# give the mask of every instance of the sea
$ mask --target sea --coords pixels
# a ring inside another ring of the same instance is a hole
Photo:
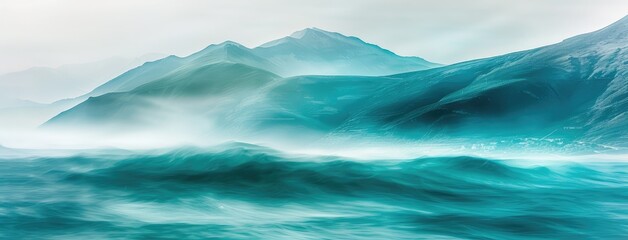
[[[409,159],[353,159],[344,157],[288,154],[274,150],[251,146],[232,146],[227,148],[209,150],[186,148],[156,153],[79,154],[53,157],[35,156],[3,157],[0,161],[0,239],[255,239],[577,239],[628,239],[628,162],[593,159],[589,161],[537,161],[523,165],[521,160],[497,159],[466,156],[421,157]]]

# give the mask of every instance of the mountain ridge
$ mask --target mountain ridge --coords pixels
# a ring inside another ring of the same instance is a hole
[[[315,28],[306,28],[289,36],[265,43],[253,49],[260,55],[278,64],[291,64],[290,69],[304,69],[305,74],[288,73],[287,76],[304,75],[360,75],[379,76],[426,69],[441,66],[440,64],[432,63],[418,57],[402,57],[377,45],[365,42],[357,37],[343,35],[336,32],[331,32]],[[350,71],[335,71],[332,66],[345,65],[350,66],[346,59],[361,62],[356,66],[369,66],[354,69],[355,72],[360,72],[363,74],[354,74]],[[316,69],[307,68],[309,63],[301,63],[298,61],[313,61],[320,62],[317,70],[324,69],[322,74],[318,73]],[[397,65],[382,65],[382,62],[393,62]]]
[[[67,98],[76,97],[86,93],[116,76],[132,68],[139,66],[145,62],[150,61],[161,56],[161,54],[148,54],[136,58],[114,57],[97,61],[90,62],[79,64],[68,64],[57,67],[34,67],[23,70],[0,75],[0,96],[7,101],[0,100],[0,106],[5,105],[4,107],[16,107],[21,106],[10,103],[17,100],[25,100],[44,104]]]
[[[260,85],[243,95],[220,95],[229,100],[201,103],[200,109],[212,109],[211,115],[197,116],[212,122],[224,130],[258,136],[270,135],[298,130],[323,138],[330,136],[344,136],[362,138],[368,136],[382,136],[418,140],[460,137],[480,138],[509,137],[544,139],[564,139],[555,141],[589,142],[625,146],[621,139],[628,137],[625,109],[628,108],[628,84],[626,80],[626,39],[621,38],[628,30],[624,20],[601,30],[577,36],[556,44],[494,57],[464,62],[442,67],[386,76],[310,76],[279,77]],[[304,39],[313,34],[327,35],[313,30],[307,30],[295,35]],[[225,43],[246,51],[247,47]],[[168,89],[178,88],[174,82]],[[239,81],[237,77],[225,81]],[[136,90],[130,90],[130,94],[137,94]],[[159,99],[168,95],[158,94]],[[54,121],[65,121],[60,117]]]
[[[325,66],[317,66],[318,62],[308,62],[292,64],[294,60],[289,56],[284,55],[270,56],[268,52],[258,47],[251,49],[232,41],[227,41],[217,44],[212,44],[197,52],[184,57],[180,57],[172,55],[162,59],[146,63],[138,68],[132,69],[98,87],[91,92],[80,98],[84,99],[110,92],[128,91],[145,83],[156,80],[158,77],[175,72],[181,67],[185,65],[192,65],[199,66],[205,64],[211,64],[223,61],[228,61],[238,63],[242,63],[267,70],[283,76],[304,75],[314,74],[315,75],[323,75],[328,73],[328,71],[339,72],[349,75],[361,75],[361,73],[379,73],[375,75],[387,75],[391,72],[385,67],[373,70],[363,66],[358,68],[353,67],[356,63],[345,62],[344,64],[336,62],[332,64],[325,64]],[[436,64],[432,64],[420,58],[401,57],[389,51],[372,44],[367,43],[359,40],[362,45],[373,46],[392,55],[388,60],[393,63],[396,61],[404,62],[399,64],[402,68],[395,72],[404,72],[409,67],[415,69],[422,69],[440,66]],[[224,49],[231,49],[238,52],[238,58],[234,58],[234,53],[228,54],[228,50]],[[337,33],[341,38],[352,39],[352,38]],[[311,66],[307,69],[302,71],[303,65]],[[364,65],[367,63],[357,63],[357,65]],[[337,71],[332,69],[346,69]],[[325,31],[319,29],[315,31]],[[426,62],[428,66],[423,66]],[[274,58],[274,61],[268,61]]]

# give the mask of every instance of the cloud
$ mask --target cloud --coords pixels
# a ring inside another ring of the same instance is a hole
[[[0,73],[18,70],[38,65],[49,66],[92,61],[113,56],[137,56],[152,52],[181,55],[186,55],[201,49],[211,43],[234,40],[250,47],[287,35],[294,31],[312,26],[357,36],[403,55],[417,55],[437,62],[450,63],[531,48],[556,42],[576,34],[592,31],[609,24],[625,15],[628,3],[620,0],[592,1],[581,0],[531,1],[507,1],[499,0],[455,1],[451,0],[401,1],[350,0],[344,1],[304,1],[284,0],[262,1],[232,0],[202,1],[147,0],[125,1],[36,0],[32,1],[4,1],[0,3]]]

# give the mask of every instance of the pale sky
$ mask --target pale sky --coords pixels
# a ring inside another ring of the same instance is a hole
[[[184,56],[199,50],[210,44],[231,40],[253,47],[307,27],[315,27],[358,37],[402,55],[422,57],[434,62],[451,63],[532,48],[557,42],[577,34],[589,32],[606,26],[628,14],[628,0],[477,0],[473,1],[433,0],[345,0],[341,1],[325,0],[309,1],[287,0],[260,1],[248,0],[119,0],[97,1],[73,0],[0,0],[0,74],[36,66],[56,66],[64,64],[90,62],[114,56],[136,57],[148,53],[160,53]]]

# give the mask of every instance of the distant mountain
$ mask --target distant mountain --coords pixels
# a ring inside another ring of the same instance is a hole
[[[325,31],[317,28],[308,28],[294,33],[290,36],[269,42],[253,49],[255,53],[282,67],[279,73],[284,76],[307,75],[356,75],[379,76],[428,69],[440,66],[439,64],[432,63],[418,57],[401,57],[390,51],[373,44],[367,43],[356,37],[348,37],[339,33]]]
[[[346,75],[386,75],[430,68],[441,66],[416,57],[402,57],[375,45],[364,42],[357,38],[312,28],[297,32],[291,36],[270,42],[254,49],[250,49],[237,43],[229,41],[219,44],[211,45],[204,49],[189,56],[183,57],[172,56],[142,65],[123,74],[100,86],[85,96],[98,96],[106,93],[127,91],[144,84],[158,79],[163,76],[177,72],[183,73],[207,65],[223,62],[244,64],[265,70],[283,76],[306,75],[310,74],[317,75],[339,74]]]
[[[262,93],[256,99],[256,103],[237,111],[244,113],[233,118],[237,124],[262,125],[261,130],[269,126],[296,125],[337,134],[346,133],[395,135],[406,138],[430,138],[510,136],[546,138],[558,137],[618,145],[626,145],[628,134],[628,77],[627,72],[628,16],[612,25],[598,31],[578,36],[553,45],[496,57],[466,62],[429,70],[390,76],[385,78],[367,79],[356,77],[305,77],[290,79]],[[261,113],[254,109],[269,109]]]
[[[626,113],[628,97],[627,53],[628,47],[628,16],[619,21],[598,31],[574,37],[553,45],[491,58],[467,62],[432,70],[395,76],[404,79],[398,86],[381,92],[383,101],[371,106],[361,115],[353,118],[366,118],[381,123],[384,128],[395,129],[420,137],[428,132],[499,135],[514,135],[548,137],[558,136],[575,137],[585,136],[587,140],[594,136],[610,137],[609,141],[620,143],[628,136]],[[613,132],[613,137],[607,134],[596,134],[600,128]]]
[[[251,126],[250,131],[258,131],[260,135],[278,132],[278,128],[307,129],[331,135],[380,136],[393,136],[412,139],[445,139],[455,137],[510,137],[559,138],[626,146],[628,135],[628,120],[625,115],[628,108],[628,84],[626,51],[628,46],[628,18],[624,18],[614,24],[598,31],[578,36],[553,45],[491,58],[476,60],[428,70],[376,78],[327,76],[290,78],[263,90],[237,109],[228,122],[238,126]]]
[[[307,74],[326,74],[332,72],[353,75],[382,75],[439,66],[416,57],[401,57],[389,51],[372,44],[366,43],[354,37],[347,37],[337,33],[328,32],[318,29],[307,29],[296,33],[291,36],[274,41],[252,49],[231,41],[211,45],[200,51],[185,57],[171,56],[144,64],[128,71],[99,86],[89,93],[74,99],[60,101],[57,105],[68,106],[87,101],[76,108],[84,109],[97,101],[102,102],[102,99],[113,99],[112,96],[104,96],[110,93],[122,93],[131,92],[141,86],[154,82],[170,79],[179,79],[181,75],[191,78],[206,77],[208,81],[211,77],[202,71],[210,66],[221,63],[241,64],[255,68],[259,70],[285,76]],[[50,122],[60,123],[59,119],[82,115],[75,109],[56,117]],[[298,47],[287,48],[286,42],[297,43]],[[103,113],[110,110],[101,109]],[[126,96],[126,94],[120,94],[116,96]]]
[[[407,139],[445,139],[454,137],[491,139],[489,137],[553,138],[625,147],[628,136],[628,120],[625,113],[628,108],[628,84],[626,51],[628,46],[628,18],[624,18],[610,26],[595,32],[581,35],[550,46],[431,69],[382,77],[364,76],[300,76],[283,78],[271,73],[270,69],[287,65],[278,60],[286,56],[279,50],[307,42],[310,50],[288,51],[304,58],[315,49],[328,44],[328,33],[317,30],[307,30],[289,38],[272,42],[261,47],[267,49],[275,48],[277,58],[233,44],[239,55],[251,63],[212,63],[221,61],[202,61],[197,65],[194,60],[181,64],[174,70],[142,85],[125,91],[92,98],[52,119],[46,126],[91,126],[101,129],[109,123],[114,123],[113,130],[139,122],[138,126],[157,126],[162,122],[177,123],[173,119],[186,120],[182,127],[202,132],[216,129],[197,127],[203,124],[213,126],[222,131],[240,135],[280,137],[294,140],[294,134],[324,136],[389,137]],[[200,54],[191,59],[199,59],[202,55],[212,60],[216,50],[208,50],[209,55]],[[159,132],[160,128],[148,127]],[[213,62],[206,66],[202,62]]]
[[[86,125],[98,125],[103,129],[107,129],[106,126],[111,126],[117,129],[136,128],[162,128],[170,123],[174,125],[181,124],[184,119],[195,119],[202,118],[199,125],[185,126],[189,127],[200,128],[202,124],[207,124],[211,118],[219,118],[220,116],[212,113],[228,111],[228,106],[234,105],[240,99],[250,95],[264,86],[281,78],[270,72],[242,64],[222,62],[203,66],[187,72],[167,75],[159,79],[135,88],[131,91],[106,94],[98,97],[92,97],[75,107],[62,113],[48,121],[46,125],[78,127]]]
[[[163,57],[158,54],[150,54],[136,58],[129,58],[117,57],[89,63],[80,64],[66,65],[56,68],[40,67],[36,67],[21,71],[0,75],[0,107],[18,107],[29,101],[41,103],[48,103],[62,99],[76,97],[86,93],[110,79],[130,69],[138,66],[147,61]]]
[[[185,75],[189,73],[213,64],[220,63],[239,63],[272,71],[276,71],[278,67],[264,59],[256,55],[249,49],[234,42],[229,41],[219,44],[211,45],[200,51],[189,56],[185,57],[170,56],[153,62],[148,62],[137,68],[130,70],[100,86],[86,95],[88,96],[97,96],[112,92],[122,92],[129,91],[144,84],[152,82],[172,74],[173,75],[178,74]]]
[[[0,109],[8,108],[27,107],[38,106],[43,104],[41,104],[36,102],[14,98],[11,98],[11,96],[6,97],[4,96],[0,96]]]
[[[290,121],[268,123],[264,125],[304,125],[308,128],[338,133],[347,132],[390,134],[411,138],[437,138],[457,136],[495,136],[576,137],[582,139],[611,138],[618,142],[624,141],[628,136],[626,113],[628,109],[628,58],[626,53],[628,46],[628,16],[610,26],[595,32],[578,36],[553,45],[496,57],[466,62],[429,70],[402,74],[376,79],[356,77],[305,77],[290,79],[263,92],[255,99],[265,99],[238,111],[245,113],[253,112],[257,109],[270,109],[260,116],[235,117],[248,121],[240,124],[253,124],[258,119],[280,119],[267,116],[286,116]]]

